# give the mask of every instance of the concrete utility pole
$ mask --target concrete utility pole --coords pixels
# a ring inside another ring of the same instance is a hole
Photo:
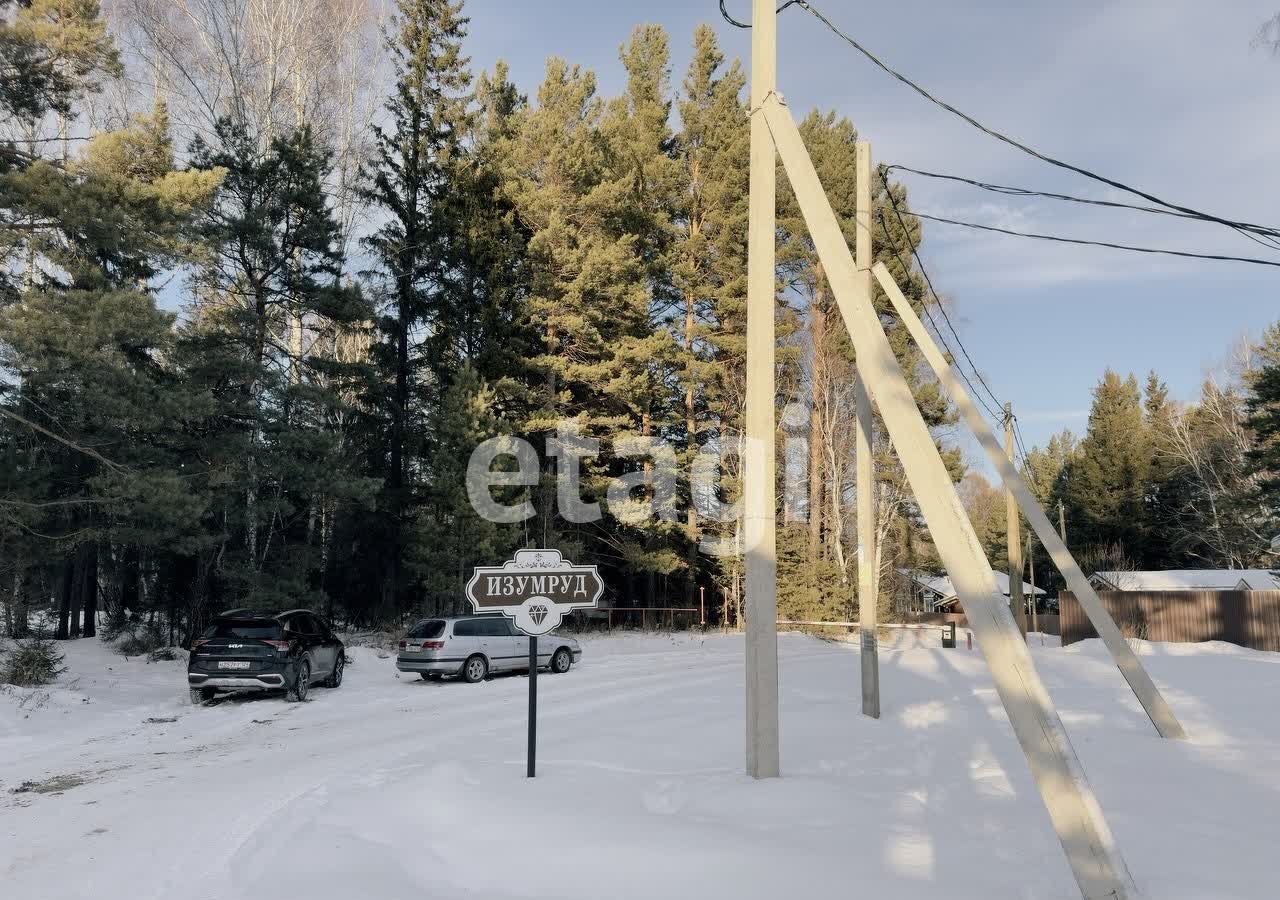
[[[746,388],[744,484],[746,557],[745,575],[746,603],[746,769],[753,778],[777,777],[780,773],[779,753],[777,640],[774,376],[775,348],[774,313],[776,293],[775,246],[776,185],[775,180],[775,149],[761,110],[776,88],[776,0],[753,0],[749,209]]]
[[[1096,629],[1119,669],[1161,736],[1174,739],[1184,737],[1183,729],[1091,585],[1022,478],[1001,448],[997,437],[938,346],[906,299],[883,264],[876,264],[873,272],[928,363],[955,404],[1007,488],[1013,493],[1036,535]]]
[[[872,405],[859,367],[854,384],[856,413],[855,425],[857,521],[857,546],[862,708],[863,715],[878,719],[880,715],[877,618],[878,588],[874,467],[874,441]],[[871,271],[873,260],[871,221],[871,151],[869,142],[859,141],[856,145],[855,174],[856,181],[855,254],[857,271],[856,284],[868,304],[872,301],[873,277]]]
[[[1085,900],[1129,900],[1137,895],[1129,873],[1056,710],[1035,669],[1030,653],[997,589],[993,573],[874,308],[860,292],[855,262],[789,109],[775,96],[764,102],[764,114],[809,231],[832,288],[864,376],[938,550],[989,667],[997,690],[1073,873]],[[883,265],[873,268],[878,279]]]
[[[1020,517],[1017,503],[1011,491],[1006,488],[1007,536],[1007,545],[1009,584],[1009,604],[1020,632],[1025,640],[1027,632],[1027,617],[1023,594],[1023,584],[1022,577],[1024,569],[1021,551],[1020,530]],[[1005,451],[1012,465],[1014,458],[1014,440],[1012,405],[1007,402],[1004,409]]]

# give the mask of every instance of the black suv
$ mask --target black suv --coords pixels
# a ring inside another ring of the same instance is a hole
[[[246,610],[232,610],[218,615],[192,646],[188,668],[188,678],[192,702],[199,704],[212,699],[219,690],[285,690],[290,701],[305,701],[311,684],[321,682],[326,687],[337,688],[342,682],[346,650],[322,617],[310,611],[298,609],[271,616],[255,615]]]

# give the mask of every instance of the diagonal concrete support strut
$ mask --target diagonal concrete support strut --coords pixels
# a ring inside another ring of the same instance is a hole
[[[1162,737],[1176,739],[1186,737],[1182,727],[1074,559],[1019,473],[999,446],[996,436],[981,414],[949,364],[882,262],[873,267],[874,274],[936,375],[960,411],[1033,529],[1082,606],[1130,687]]]
[[[794,191],[855,348],[860,371],[877,406],[990,669],[997,690],[1083,897],[1087,900],[1129,900],[1137,891],[1055,708],[1036,671],[1007,606],[998,593],[990,567],[870,301],[859,293],[855,263],[789,110],[774,95],[765,100],[755,115],[764,117]]]

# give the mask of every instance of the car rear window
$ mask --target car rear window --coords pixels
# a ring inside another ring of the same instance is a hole
[[[429,620],[417,623],[407,634],[407,638],[422,639],[431,639],[440,637],[443,633],[445,628],[445,622],[442,620]]]
[[[282,626],[276,621],[264,619],[254,620],[218,620],[211,624],[201,636],[207,639],[216,638],[236,638],[266,640],[280,640],[283,636]]]

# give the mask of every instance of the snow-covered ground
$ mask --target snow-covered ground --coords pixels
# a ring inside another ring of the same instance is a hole
[[[477,685],[396,677],[392,659],[358,647],[340,690],[315,689],[306,705],[270,698],[190,706],[181,664],[126,660],[91,639],[67,646],[68,671],[52,689],[0,692],[0,896],[24,900],[275,899],[569,898],[1075,898],[1079,897],[978,652],[905,644],[881,652],[884,718],[877,723],[859,716],[857,646],[786,634],[780,641],[784,778],[754,783],[743,775],[743,648],[740,636],[614,637],[586,641],[584,662],[566,675],[540,677],[539,776],[524,779],[526,679],[508,676]],[[1143,658],[1192,737],[1183,743],[1159,740],[1096,640],[1064,650],[1032,642],[1033,651],[1143,895],[1160,900],[1270,898],[1280,895],[1274,855],[1280,848],[1280,656],[1223,645],[1143,645]]]

